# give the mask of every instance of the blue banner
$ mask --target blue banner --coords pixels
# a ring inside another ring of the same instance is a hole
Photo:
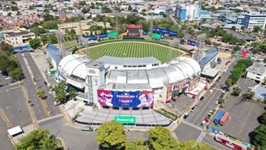
[[[161,29],[161,33],[165,34],[169,34],[169,30],[165,29]]]
[[[176,32],[169,30],[169,35],[172,36],[177,36],[177,32]]]
[[[189,41],[188,39],[187,44],[192,46],[196,46],[196,41],[190,40]]]
[[[146,91],[126,92],[116,91],[104,90],[98,89],[97,93],[98,97],[98,102],[103,106],[117,107],[121,107],[125,108],[130,107],[136,108],[137,107],[141,108],[142,107],[148,107],[153,106],[154,98],[154,92],[152,91]]]

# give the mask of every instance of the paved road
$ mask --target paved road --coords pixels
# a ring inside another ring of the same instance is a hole
[[[193,126],[189,125],[186,123],[182,122],[174,132],[175,132],[176,136],[180,142],[181,142],[194,139],[196,142],[196,140],[200,134],[201,132],[202,131],[197,128]]]
[[[18,87],[7,89],[9,90],[0,90],[0,96],[1,94],[0,101],[0,109],[2,109],[7,117],[8,119],[11,123],[13,127],[18,125],[23,127],[32,123],[32,120],[31,120],[28,108],[25,102],[26,102],[22,88],[23,87],[16,86]]]
[[[49,93],[49,89],[48,89],[47,85],[45,85],[44,81],[45,81],[43,77],[40,72],[40,71],[37,66],[29,52],[25,52],[24,55],[27,60],[28,63],[30,67],[32,72],[34,75],[35,80],[37,84],[37,86],[42,88],[46,94],[47,97],[46,100],[47,103],[51,112],[51,115],[55,115],[60,113],[59,109],[54,105],[54,100],[53,96]]]
[[[214,150],[232,150],[230,148],[225,146],[221,144],[216,141],[215,141],[214,137],[210,136],[211,135],[206,134],[202,141],[202,143],[207,144],[205,145],[210,146],[214,148],[216,149]]]
[[[6,150],[12,150],[13,148],[13,146],[10,141],[7,135],[7,129],[8,129],[1,117],[0,118],[0,143],[1,149],[4,148]]]
[[[67,147],[68,150],[95,150],[99,149],[99,146],[96,141],[96,133],[95,131],[91,132],[85,132],[78,129],[69,127],[64,119],[64,118],[58,118],[50,120],[41,123],[39,124],[41,128],[44,128],[49,129],[50,133],[58,137],[62,138]]]
[[[216,85],[214,88],[212,93],[210,93],[210,90],[205,94],[204,99],[203,101],[199,102],[198,108],[192,113],[191,112],[190,116],[186,119],[190,122],[196,125],[198,125],[203,121],[204,117],[208,114],[209,110],[214,108],[215,106],[215,102],[219,100],[221,93],[220,86],[225,83],[225,81],[230,75],[230,71],[231,71],[234,64],[236,64],[236,61],[235,61],[228,67],[228,71],[222,74],[221,77],[220,82],[216,84]]]
[[[29,99],[30,99],[33,104],[33,106],[32,106],[34,110],[35,115],[37,120],[39,120],[47,117],[46,112],[45,114],[44,108],[43,108],[39,98],[37,94],[36,86],[35,86],[32,78],[26,65],[22,55],[21,53],[17,53],[16,55],[20,63],[22,69],[25,76],[25,78],[23,83],[27,90]]]

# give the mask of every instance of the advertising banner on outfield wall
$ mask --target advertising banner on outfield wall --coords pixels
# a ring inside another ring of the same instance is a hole
[[[98,97],[98,101],[102,106],[119,107],[125,107],[123,108],[130,107],[135,107],[133,108],[140,107],[138,108],[145,107],[149,107],[153,106],[154,102],[154,92],[152,91],[145,91],[127,92],[115,91],[98,89],[97,92]]]

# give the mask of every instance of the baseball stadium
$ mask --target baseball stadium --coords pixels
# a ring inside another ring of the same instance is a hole
[[[168,126],[172,121],[152,109],[159,102],[167,103],[174,97],[180,93],[188,93],[193,90],[198,86],[201,70],[200,64],[195,60],[187,55],[189,54],[183,50],[154,41],[148,40],[125,39],[123,40],[106,40],[90,44],[86,47],[81,49],[75,54],[68,55],[61,59],[58,66],[56,78],[57,81],[65,80],[70,85],[74,87],[79,91],[77,99],[82,101],[86,104],[84,110],[80,116],[76,118],[76,122],[84,124],[96,125],[106,121],[114,120],[117,116],[132,117],[135,122],[126,122],[127,125],[132,124],[136,126]],[[96,106],[97,110],[92,111],[91,106]]]

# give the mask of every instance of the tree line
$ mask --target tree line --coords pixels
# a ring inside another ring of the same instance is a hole
[[[3,75],[9,76],[14,80],[18,81],[23,79],[24,75],[16,57],[12,54],[13,52],[13,48],[12,46],[2,42],[0,45],[0,70],[1,70]]]
[[[131,141],[127,140],[125,130],[123,125],[117,122],[113,121],[103,123],[96,131],[97,133],[96,140],[102,149],[106,149],[127,150],[150,150],[148,149],[159,150],[193,150],[195,149],[200,150],[209,150],[213,149],[205,145],[201,143],[197,143],[194,141],[188,141],[181,143],[172,136],[170,131],[169,130],[165,128],[160,126],[150,129],[148,132],[149,135],[148,140],[144,141],[143,139],[137,138],[135,140]]]

